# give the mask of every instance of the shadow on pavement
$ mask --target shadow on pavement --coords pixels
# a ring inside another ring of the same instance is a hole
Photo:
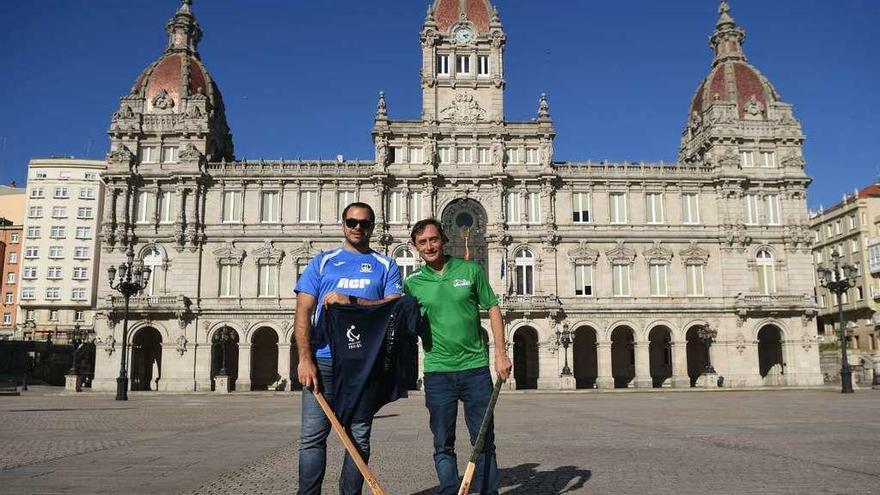
[[[504,495],[559,495],[573,492],[584,487],[585,483],[593,476],[591,471],[572,466],[563,466],[547,471],[537,471],[538,463],[527,463],[514,467],[500,469],[500,488]],[[410,495],[434,495],[437,487],[417,492]]]

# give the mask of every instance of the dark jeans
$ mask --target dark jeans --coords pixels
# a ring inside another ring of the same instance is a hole
[[[466,422],[472,446],[475,442],[493,390],[491,377],[488,367],[484,367],[465,371],[426,373],[424,379],[426,405],[430,415],[430,425],[433,435],[434,453],[433,457],[440,484],[437,495],[456,495],[460,484],[455,447],[456,422],[458,410],[458,401],[463,402]],[[471,488],[481,494],[496,495],[498,491],[498,472],[494,440],[494,424],[490,424],[485,439],[484,448],[478,460]]]
[[[299,482],[298,495],[320,495],[326,464],[326,439],[331,430],[330,423],[313,394],[307,390],[302,391],[302,425],[299,452]],[[361,495],[364,480],[352,458],[346,453],[339,483],[339,493],[345,495]],[[369,458],[370,448],[369,443],[373,418],[366,422],[353,422],[350,429],[351,438],[366,462]],[[332,358],[317,358],[320,379],[320,390],[332,408],[334,401],[332,386]]]

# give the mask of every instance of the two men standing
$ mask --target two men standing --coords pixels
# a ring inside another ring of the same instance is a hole
[[[417,222],[411,233],[412,243],[426,264],[405,280],[405,293],[417,299],[432,340],[425,350],[424,369],[425,396],[434,440],[434,462],[440,484],[438,495],[457,494],[459,480],[455,450],[455,427],[459,400],[464,404],[466,422],[473,444],[488,405],[492,389],[488,352],[481,335],[479,310],[488,310],[495,344],[495,370],[500,377],[508,379],[512,366],[505,349],[502,315],[482,267],[475,263],[450,257],[443,252],[446,239],[439,221],[430,219]],[[385,303],[400,297],[402,287],[399,271],[394,261],[371,250],[369,240],[373,230],[374,214],[367,204],[355,203],[346,207],[342,217],[345,240],[341,248],[324,252],[315,257],[298,281],[295,332],[300,361],[297,374],[303,386],[301,442],[299,456],[299,495],[319,494],[326,465],[326,441],[330,427],[311,390],[321,390],[332,404],[332,359],[329,348],[318,349],[313,355],[310,338],[311,325],[318,320],[324,306],[332,304],[372,305]],[[492,429],[486,435],[484,454],[480,456],[473,485],[481,493],[494,494],[498,493],[498,473]],[[341,494],[360,494],[363,480],[352,459],[346,454],[339,486]],[[353,422],[349,432],[366,461],[369,455],[369,442],[372,419]]]

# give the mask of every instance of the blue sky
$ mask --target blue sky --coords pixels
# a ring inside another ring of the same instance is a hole
[[[341,153],[350,159],[371,157],[370,131],[378,90],[386,91],[391,118],[418,118],[420,106],[418,37],[428,0],[195,0],[193,7],[205,32],[200,55],[223,91],[238,158],[329,158]],[[717,18],[717,0],[496,0],[508,36],[506,118],[523,121],[535,115],[539,93],[547,92],[557,130],[557,160],[674,161],[692,93],[709,70],[711,55],[707,42]],[[0,183],[24,182],[28,159],[56,155],[101,158],[108,148],[106,129],[119,97],[126,93],[141,70],[160,55],[166,43],[164,27],[179,4],[179,0],[42,0],[38,2],[4,2],[5,29],[0,30],[0,98]],[[880,2],[873,0],[731,0],[732,14],[747,33],[745,49],[750,61],[770,79],[804,125],[808,173],[815,178],[808,200],[811,207],[836,203],[843,193],[873,182],[880,171],[880,59],[875,27],[880,20]]]

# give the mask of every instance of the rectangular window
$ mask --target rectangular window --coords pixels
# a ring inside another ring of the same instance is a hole
[[[49,251],[49,258],[52,259],[58,259],[63,257],[63,247],[61,246],[50,246]]]
[[[223,196],[222,223],[236,223],[240,222],[241,214],[241,193],[238,191],[224,191]]]
[[[859,252],[860,248],[860,244],[858,239],[852,239],[850,240],[851,246],[851,253],[855,254]]]
[[[630,296],[630,265],[624,265],[616,264],[612,266],[613,284],[613,295],[616,297]]]
[[[836,223],[835,221],[834,227],[835,235],[840,235],[842,231],[842,227],[841,222],[839,219]]]
[[[87,240],[92,238],[91,227],[76,227],[76,238],[79,239]]]
[[[423,148],[419,147],[413,147],[409,149],[409,163],[416,164],[421,164],[424,160],[424,152]]]
[[[483,76],[489,76],[489,56],[485,55],[478,55],[478,75]]]
[[[35,300],[35,288],[31,287],[23,287],[21,290],[21,300]],[[27,319],[29,321],[33,320],[33,317]],[[30,309],[29,312],[30,314]]]
[[[46,290],[46,299],[49,300],[59,300],[60,298],[60,288],[58,287],[48,287]]]
[[[779,200],[778,195],[767,195],[765,198],[766,217],[768,225],[779,225],[781,222],[780,217],[779,204]]]
[[[744,196],[745,208],[745,223],[749,225],[754,225],[758,224],[759,215],[758,204],[758,196],[754,194],[747,194]]]
[[[314,223],[318,222],[318,210],[317,191],[300,191],[300,222],[307,223]]]
[[[16,283],[16,273],[14,272],[8,272],[7,275],[6,279],[6,283],[10,285]]]
[[[30,198],[36,199],[40,199],[45,197],[45,193],[43,187],[33,187],[35,188],[31,189]]]
[[[848,225],[850,230],[855,230],[856,228],[856,219],[855,215],[852,215],[848,217]]]
[[[449,55],[437,55],[437,75],[449,75]]]
[[[386,201],[386,209],[388,217],[387,219],[389,223],[398,224],[403,222],[404,200],[404,196],[402,192],[398,191],[393,191],[388,194]]]
[[[754,151],[742,151],[741,154],[742,159],[741,162],[743,168],[754,167]]]
[[[687,279],[686,284],[686,292],[688,296],[703,296],[704,294],[703,265],[687,265],[686,270],[686,275]]]
[[[50,310],[49,313],[49,320],[55,322],[59,321],[59,311],[57,310]]]
[[[71,292],[71,300],[76,301],[82,301],[86,300],[86,288],[73,288]]]
[[[520,211],[520,195],[516,192],[508,192],[506,196],[507,216],[506,220],[508,224],[519,224],[521,218]]]
[[[468,164],[473,163],[473,148],[457,148],[457,163],[461,163]]]
[[[80,322],[84,321],[84,311],[80,310],[78,310],[74,312],[74,321]]]
[[[62,206],[55,206],[52,210],[52,218],[67,218],[67,208]]]
[[[823,263],[823,254],[821,250],[815,252],[815,263],[818,265],[822,263]]]
[[[9,313],[4,313],[2,322],[3,326],[10,326],[12,322],[11,317],[12,315]]]
[[[8,263],[11,264],[16,264],[17,262],[17,257],[18,253],[16,252],[11,252],[8,257]]]
[[[776,164],[775,153],[772,151],[761,151],[762,161],[762,166],[766,168],[776,168]]]
[[[52,266],[47,269],[47,279],[62,279],[62,268],[59,266]]]
[[[592,285],[592,266],[586,265],[575,265],[575,296],[593,296]]]
[[[539,156],[539,152],[537,148],[526,148],[526,164],[540,164]]]
[[[439,158],[441,164],[448,164],[452,163],[453,155],[453,149],[449,147],[440,147],[439,150]]]
[[[157,162],[158,158],[158,148],[155,146],[142,146],[139,150],[139,158],[141,163],[153,163]]]
[[[456,55],[456,70],[457,74],[466,75],[471,75],[470,62],[470,55]]]
[[[173,201],[174,192],[170,191],[164,191],[160,193],[159,205],[159,214],[160,222],[164,224],[173,223],[174,217],[172,201]]]
[[[87,247],[76,247],[75,250],[74,258],[77,259],[88,259],[89,257],[89,248]]]
[[[59,186],[54,188],[53,197],[55,199],[67,199],[69,196],[68,186]]]
[[[41,228],[38,226],[29,226],[26,231],[26,235],[28,239],[35,239],[40,238],[41,234]]]
[[[268,264],[260,264],[258,271],[258,297],[273,297],[277,296],[277,266]]]
[[[627,197],[626,193],[610,193],[610,223],[615,224],[624,224],[628,222],[627,207]]]
[[[514,164],[521,163],[520,152],[519,148],[515,148],[511,147],[506,149],[506,153],[507,163]]]
[[[263,192],[261,196],[261,222],[266,223],[275,223],[279,222],[280,215],[279,205],[280,207],[280,194],[276,191],[269,192]]]
[[[355,191],[347,190],[340,190],[338,193],[338,212],[337,216],[341,221],[342,217],[342,214],[347,206],[355,201]]]
[[[857,287],[856,288],[856,300],[861,302],[864,298],[864,293],[863,289],[861,286]]]
[[[409,216],[410,223],[414,223],[422,219],[422,192],[412,192],[410,196],[410,218]]]
[[[174,163],[178,162],[178,152],[179,148],[176,146],[163,146],[161,150],[161,161],[164,163]]]
[[[239,267],[236,265],[223,264],[220,268],[220,278],[219,297],[239,297]]]
[[[765,265],[758,265],[756,269],[758,290],[760,294],[768,295],[776,292],[774,265],[770,264]]]
[[[590,208],[590,193],[576,192],[572,194],[572,217],[574,223],[588,223],[591,221]]]
[[[136,209],[136,223],[142,223],[140,224],[150,223],[151,219],[152,203],[152,194],[145,191],[143,191],[138,194]]]
[[[663,199],[663,195],[660,193],[648,193],[646,196],[646,217],[647,223],[654,224],[662,224],[665,220]]]
[[[27,322],[28,321],[34,321],[35,317],[35,310],[26,310],[25,317]]]
[[[29,206],[28,217],[31,218],[42,218],[43,216],[43,208],[40,206],[31,206],[30,208]]]
[[[96,180],[97,176],[98,175],[94,172],[88,172],[84,173],[84,180],[89,181],[91,181]]]
[[[491,152],[490,148],[482,147],[478,149],[479,157],[479,164],[491,164]]]
[[[89,207],[79,207],[77,210],[77,219],[94,219],[93,212],[93,208]]]
[[[21,278],[30,280],[31,279],[36,279],[37,277],[37,269],[38,268],[30,266],[32,267],[24,267],[23,270],[23,274]]]
[[[391,163],[406,163],[406,147],[396,146],[390,147],[391,157]]]
[[[651,296],[668,296],[668,282],[667,284],[668,265],[664,264],[650,264],[650,290]]]
[[[74,267],[73,272],[73,278],[77,280],[84,280],[88,278],[88,268],[84,267]]]
[[[35,246],[27,246],[25,249],[24,259],[33,259],[38,258],[39,252],[39,248]]]
[[[6,293],[5,296],[4,304],[9,305],[13,304],[14,300],[14,298],[13,293]]]
[[[11,244],[18,244],[19,242],[19,237],[20,239],[19,233],[16,232],[11,234],[10,241]]]
[[[541,223],[541,214],[540,195],[536,192],[529,192],[527,195],[527,223],[532,224],[537,224]]]
[[[826,231],[827,237],[832,237],[833,235],[833,226],[830,222],[829,224],[826,224]]]
[[[695,193],[686,193],[682,195],[682,224],[700,224],[699,200],[699,196]]]
[[[66,237],[66,228],[63,226],[52,226],[50,229],[50,238],[55,239],[62,239]]]

